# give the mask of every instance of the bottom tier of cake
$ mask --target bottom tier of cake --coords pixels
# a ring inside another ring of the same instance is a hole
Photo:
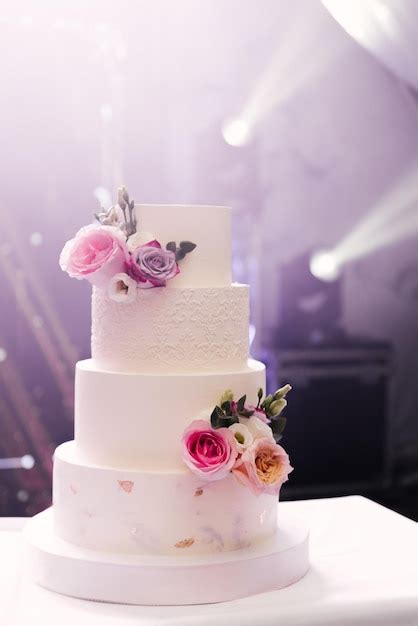
[[[96,550],[137,554],[205,554],[233,550],[251,546],[273,535],[277,527],[277,497],[268,494],[256,496],[231,476],[219,481],[203,482],[187,470],[172,472],[156,472],[119,469],[89,464],[78,459],[75,441],[62,444],[56,449],[54,457],[53,495],[55,532],[59,537],[77,545]]]

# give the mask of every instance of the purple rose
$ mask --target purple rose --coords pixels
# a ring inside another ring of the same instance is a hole
[[[165,286],[167,280],[176,276],[180,270],[176,261],[174,252],[163,249],[158,241],[154,240],[146,244],[138,247],[133,251],[130,259],[127,272],[140,286],[146,286],[146,282],[156,287]]]

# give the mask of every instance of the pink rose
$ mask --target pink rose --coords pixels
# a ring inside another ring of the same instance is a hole
[[[247,448],[237,462],[233,470],[235,477],[244,485],[250,488],[253,493],[257,495],[264,493],[278,495],[281,485],[287,481],[289,473],[293,470],[289,462],[289,458],[284,449],[270,438],[261,438],[255,440],[251,446]]]
[[[61,253],[59,262],[62,270],[67,272],[70,276],[79,279],[85,278],[94,285],[101,287],[106,287],[110,279],[116,274],[125,271],[128,254],[123,237],[118,235],[115,229],[111,227],[90,225],[81,229],[74,238],[66,243]]]
[[[226,428],[213,429],[207,421],[203,420],[194,420],[191,424],[185,431],[182,438],[183,452],[182,456],[185,463],[190,469],[194,473],[204,480],[208,481],[224,479],[232,469],[238,455],[238,451],[235,438],[232,432]]]
[[[127,272],[133,279],[139,283],[139,286],[147,286],[151,285],[157,287],[166,285],[166,281],[176,276],[180,271],[174,252],[162,248],[158,241],[154,240],[136,248],[132,253]]]

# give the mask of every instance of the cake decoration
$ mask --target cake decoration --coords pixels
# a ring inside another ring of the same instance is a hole
[[[288,455],[282,446],[278,445],[287,422],[282,413],[287,404],[286,395],[292,388],[287,383],[273,394],[267,396],[262,400],[264,394],[262,389],[258,389],[258,401],[256,406],[246,404],[246,394],[235,401],[233,392],[229,389],[224,392],[219,403],[212,411],[209,422],[203,419],[195,419],[184,432],[182,439],[182,456],[184,462],[194,474],[207,481],[221,480],[231,473],[240,483],[248,488],[256,495],[264,493],[277,495],[293,469],[290,464]]]
[[[195,540],[192,538],[187,538],[176,543],[175,546],[177,548],[185,548],[189,547],[193,545]]]
[[[131,493],[134,485],[134,482],[133,481],[125,480],[118,480],[118,483],[121,489],[126,492],[129,493]]]
[[[136,288],[163,287],[180,272],[179,262],[196,248],[196,243],[185,240],[178,243],[169,240],[164,249],[151,233],[137,230],[134,200],[130,200],[127,188],[123,186],[118,189],[117,204],[95,215],[98,224],[92,224],[80,229],[72,240],[66,243],[60,255],[60,265],[62,270],[67,272],[72,278],[85,279],[98,288],[106,289],[110,298],[120,303],[131,303],[136,297]]]

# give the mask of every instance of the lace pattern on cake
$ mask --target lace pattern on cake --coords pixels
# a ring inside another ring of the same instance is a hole
[[[175,371],[192,371],[196,369],[207,371],[244,364],[248,356],[248,324],[249,320],[248,287],[244,285],[235,285],[230,287],[208,288],[188,288],[139,290],[135,301],[129,304],[121,305],[111,300],[103,290],[93,289],[92,310],[92,356],[99,366],[129,371],[161,371],[162,368]]]

